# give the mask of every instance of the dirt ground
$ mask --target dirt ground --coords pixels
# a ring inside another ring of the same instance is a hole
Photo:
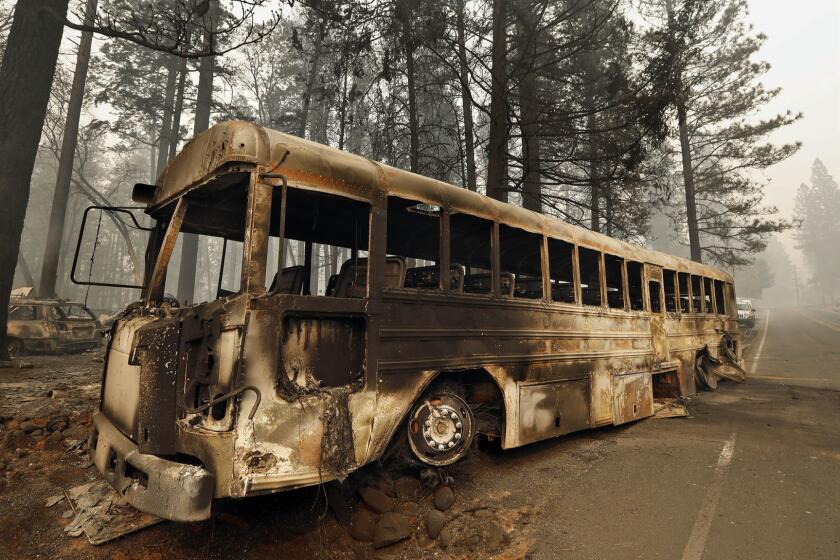
[[[840,401],[840,316],[807,312],[774,312],[768,329],[761,323],[748,337],[748,371],[760,340],[767,336],[760,366],[743,385],[721,384],[717,393],[705,393],[689,400],[689,418],[651,419],[538,443],[510,451],[482,449],[443,474],[445,485],[454,491],[454,504],[441,516],[446,525],[435,540],[426,535],[427,516],[434,508],[436,476],[428,479],[373,464],[352,475],[340,492],[348,497],[346,508],[328,508],[325,488],[312,488],[243,500],[215,502],[212,519],[191,525],[165,522],[99,546],[66,535],[63,529],[70,522],[66,500],[46,508],[47,499],[98,476],[80,445],[89,430],[102,365],[100,353],[24,357],[32,369],[0,369],[0,418],[0,558],[121,559],[199,559],[260,558],[328,559],[501,558],[556,559],[701,558],[685,554],[700,526],[702,559],[835,559],[840,541]],[[383,500],[406,522],[411,537],[378,549],[369,542],[377,504]],[[722,476],[715,467],[729,444],[732,464]],[[717,493],[719,503],[708,513],[709,496]],[[372,488],[380,491],[364,501],[360,496]],[[58,399],[46,396],[50,390],[59,389]]]

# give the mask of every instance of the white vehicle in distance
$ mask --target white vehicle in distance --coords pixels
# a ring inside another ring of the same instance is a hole
[[[742,326],[750,328],[755,327],[756,321],[756,314],[755,310],[750,299],[741,299],[737,301],[738,323]]]

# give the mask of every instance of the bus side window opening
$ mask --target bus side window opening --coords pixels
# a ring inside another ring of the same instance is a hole
[[[676,288],[676,280],[677,272],[670,270],[663,270],[663,274],[665,298],[665,308],[667,312],[674,313],[678,312],[678,306]]]
[[[705,277],[703,278],[704,292],[704,303],[705,313],[709,314],[713,314],[714,312],[712,296],[712,279]]]
[[[452,265],[460,265],[464,267],[463,293],[490,294],[492,290],[492,279],[491,272],[492,268],[491,245],[493,230],[493,222],[466,214],[457,213],[450,217],[450,257]],[[502,287],[502,293],[509,293]]]
[[[690,282],[688,273],[679,272],[677,275],[678,277],[678,282],[680,305],[680,311],[683,313],[691,313],[691,303],[689,289]]]
[[[718,280],[714,280],[714,286],[716,309],[718,314],[723,315],[729,312],[726,306],[726,299],[724,295],[724,285],[722,281]]]
[[[623,264],[625,260],[620,257],[606,254],[604,257],[605,263],[607,298],[608,307],[616,309],[625,309],[624,294]]]
[[[634,261],[627,261],[627,268],[628,288],[630,304],[630,309],[636,311],[643,311],[645,308],[643,290],[643,268],[641,263]]]
[[[370,204],[341,196],[297,188],[288,187],[286,199],[283,265],[278,272],[277,264],[280,211],[280,188],[275,190],[272,210],[267,272],[267,288],[270,293],[359,298],[367,296],[368,274],[368,252],[370,221]],[[386,270],[386,283],[390,286],[401,286],[405,276],[405,264],[398,259],[390,259]]]
[[[691,275],[691,290],[692,312],[695,313],[702,313],[701,288],[701,277],[695,275]]]
[[[415,289],[438,290],[442,287],[440,279],[440,251],[441,207],[395,197],[389,197],[387,212],[386,268],[394,258],[404,259],[407,268],[403,287]],[[463,277],[462,268],[457,264],[450,272],[450,289],[459,289]]]
[[[574,246],[570,243],[548,237],[549,272],[551,287],[551,299],[555,302],[570,303],[574,304],[576,300],[574,282]]]
[[[504,279],[508,278],[512,283],[514,297],[529,299],[542,299],[543,293],[541,258],[542,236],[534,233],[501,224],[499,230],[500,262],[500,282],[504,287]]]
[[[597,306],[601,306],[602,304],[600,281],[600,266],[601,260],[599,252],[588,248],[579,247],[579,264],[582,301],[584,305]]]
[[[648,288],[650,300],[650,307],[651,313],[658,314],[662,312],[660,285],[658,281],[654,280],[650,280],[648,284]]]

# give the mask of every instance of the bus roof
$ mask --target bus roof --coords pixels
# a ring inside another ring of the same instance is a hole
[[[531,231],[548,235],[630,259],[659,265],[665,268],[698,274],[732,282],[732,277],[718,268],[630,244],[568,223],[558,218],[538,213],[510,204],[497,201],[475,192],[370,160],[366,158],[244,121],[227,121],[215,125],[191,140],[167,166],[159,178],[149,208],[153,209],[166,205],[187,192],[200,187],[221,173],[240,168],[243,172],[259,165],[271,173],[282,174],[290,185],[310,188],[370,201],[383,196],[391,195],[449,208]]]

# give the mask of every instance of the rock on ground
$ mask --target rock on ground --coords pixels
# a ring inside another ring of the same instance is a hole
[[[419,493],[421,489],[421,483],[416,477],[406,476],[402,476],[395,481],[395,485],[396,491],[399,497],[410,499],[416,497]]]
[[[373,540],[374,532],[376,525],[377,519],[375,514],[364,508],[360,508],[354,516],[350,528],[350,534],[354,539],[365,542],[369,542]]]
[[[434,506],[441,511],[446,511],[454,504],[455,500],[454,491],[448,486],[442,486],[435,491],[434,496]]]
[[[430,538],[436,539],[443,529],[446,522],[446,517],[444,513],[435,509],[431,509],[427,515],[427,531]]]
[[[362,499],[372,510],[378,513],[383,513],[390,512],[394,510],[395,503],[394,499],[389,496],[384,492],[378,489],[370,487],[366,487],[361,489],[359,492]]]
[[[375,528],[373,538],[373,544],[375,548],[381,548],[400,541],[410,537],[412,530],[411,517],[399,513],[389,512],[383,514],[380,518]]]

